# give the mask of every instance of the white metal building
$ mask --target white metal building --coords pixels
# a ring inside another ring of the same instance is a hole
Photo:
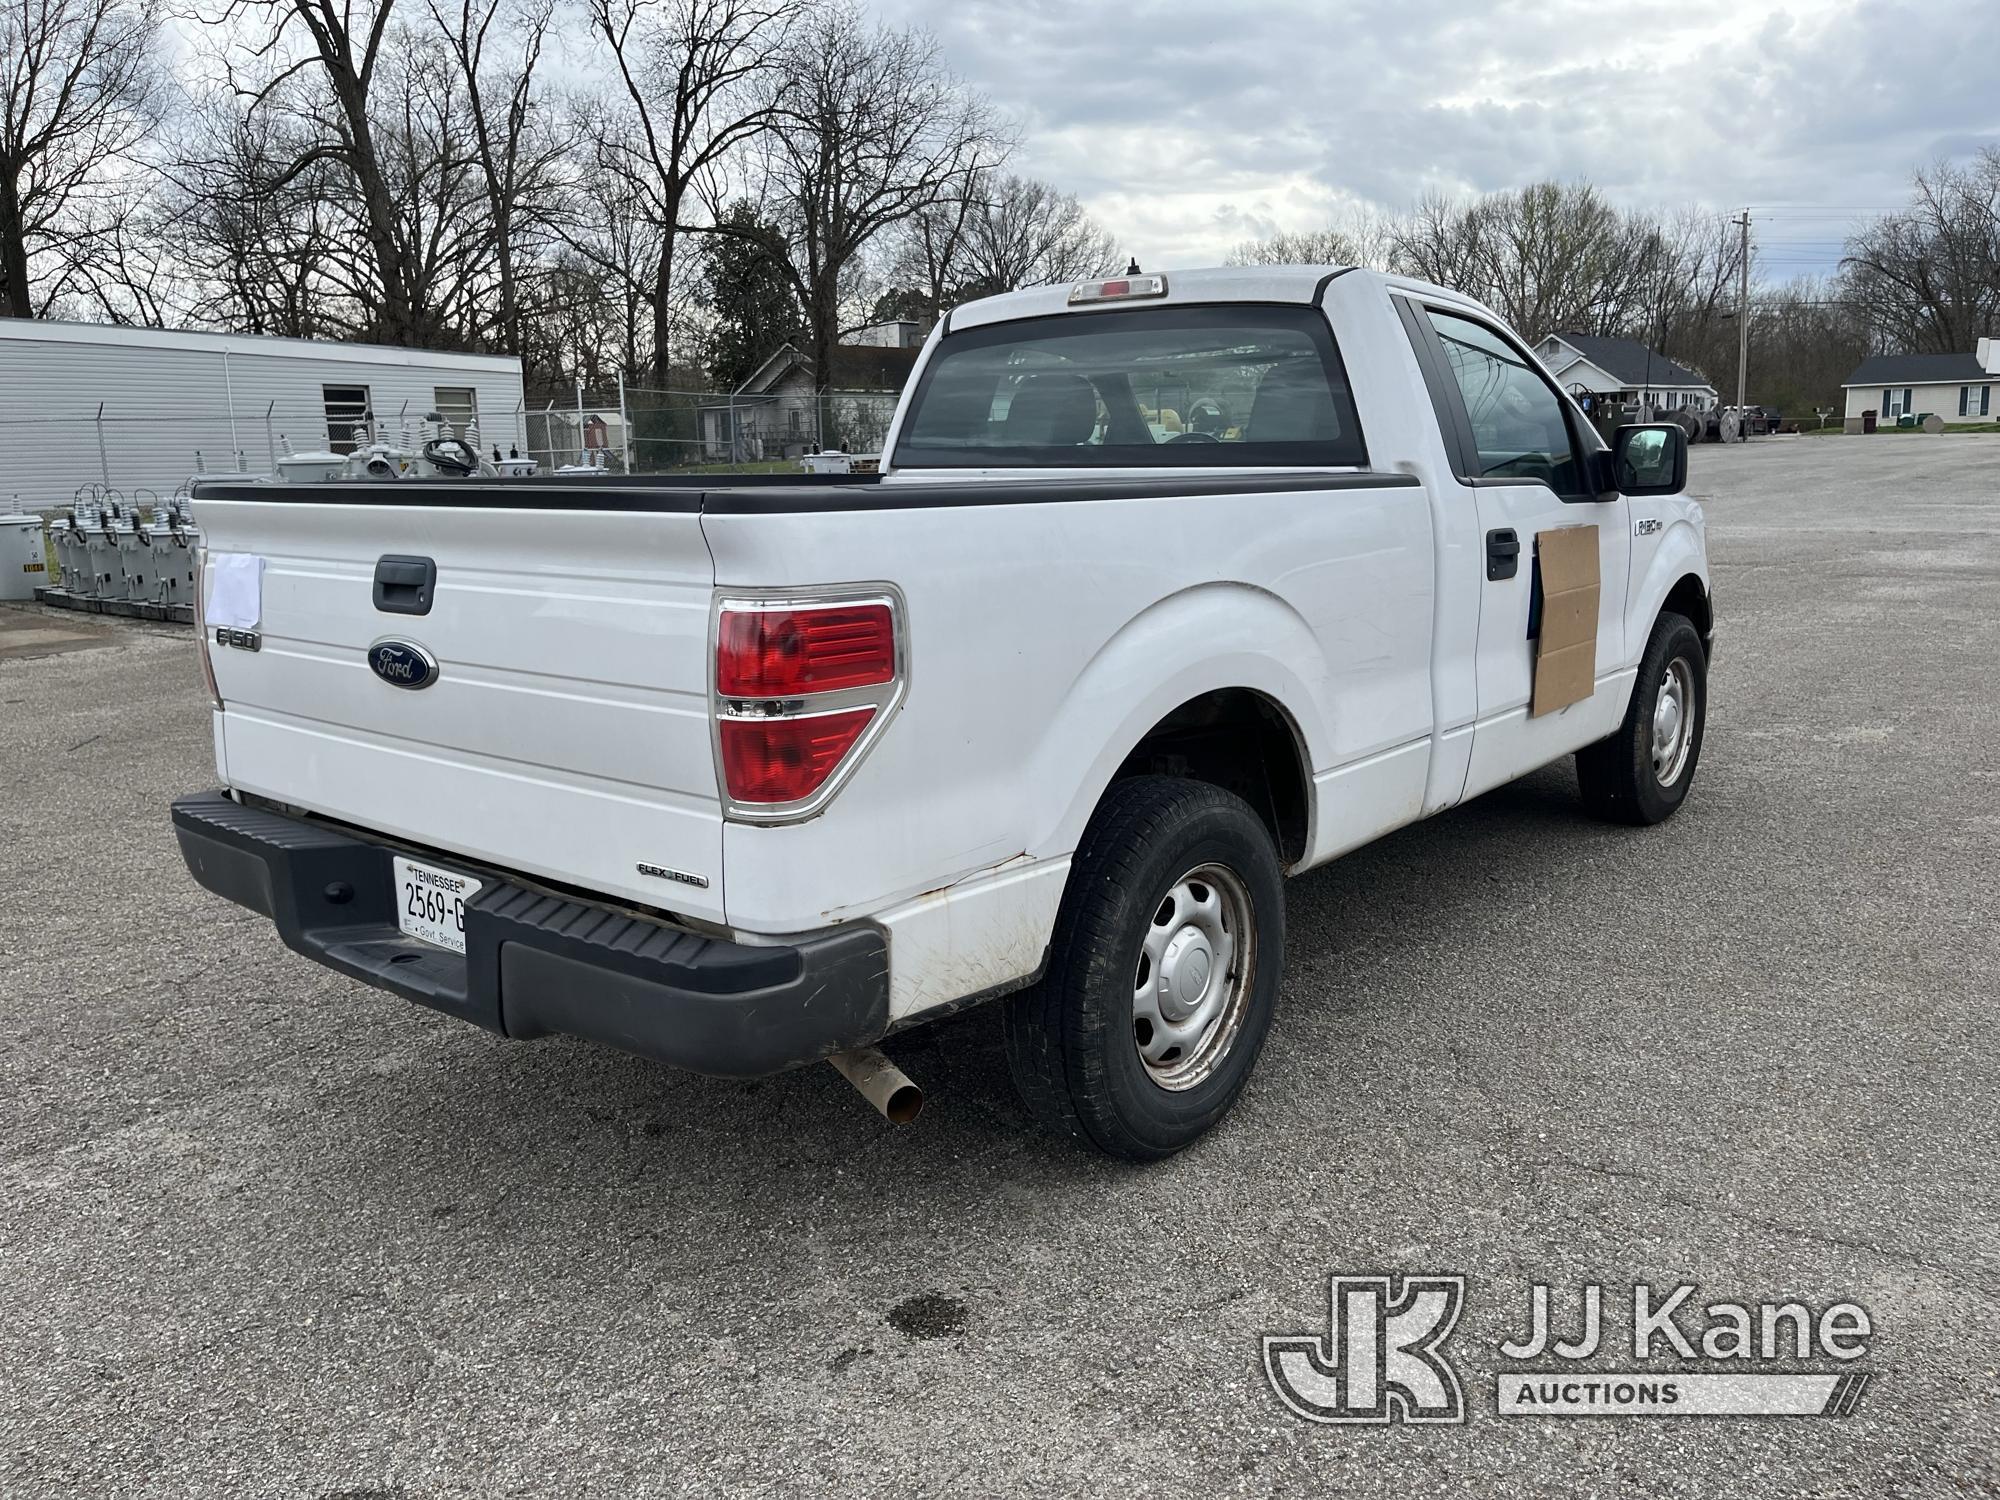
[[[170,494],[198,470],[267,472],[286,451],[352,448],[356,423],[370,415],[393,437],[405,423],[414,437],[423,418],[437,410],[460,430],[476,429],[485,447],[525,445],[522,375],[518,359],[279,338],[0,318],[0,511],[18,494],[25,505],[44,510],[69,503],[84,486],[104,485],[140,502]]]

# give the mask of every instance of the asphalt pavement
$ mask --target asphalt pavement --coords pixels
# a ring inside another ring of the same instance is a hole
[[[1254,1081],[1225,1127],[1172,1162],[1135,1170],[1036,1135],[1013,1095],[990,1011],[911,1035],[892,1050],[930,1095],[918,1126],[888,1127],[827,1067],[746,1084],[695,1078],[580,1042],[507,1043],[291,956],[267,924],[198,890],[174,851],[167,802],[212,783],[209,721],[187,632],[121,622],[79,642],[32,610],[0,675],[0,1494],[385,1497],[872,1494],[1956,1496],[2000,1494],[2000,900],[2000,440],[1888,436],[1764,441],[1695,451],[1692,486],[1709,511],[1720,634],[1706,747],[1691,800],[1668,825],[1640,832],[1585,822],[1565,764],[1294,881],[1283,1011]],[[1862,1360],[1784,1365],[1874,1376],[1847,1417],[1499,1417],[1497,1341],[1522,1332],[1534,1282],[1573,1325],[1581,1285],[1607,1287],[1605,1369],[1633,1369],[1621,1311],[1632,1284],[1698,1286],[1690,1301],[1860,1303],[1874,1327]],[[1261,1373],[1260,1334],[1326,1332],[1329,1274],[1458,1274],[1467,1292],[1449,1347],[1471,1408],[1463,1425],[1316,1426],[1282,1408]]]

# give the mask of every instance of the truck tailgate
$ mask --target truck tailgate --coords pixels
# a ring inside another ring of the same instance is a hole
[[[708,710],[708,646],[713,567],[694,509],[536,510],[446,503],[331,503],[209,494],[194,505],[211,553],[252,553],[264,558],[259,650],[210,646],[224,710],[218,744],[229,785],[404,840],[648,906],[720,922],[723,912],[721,820]],[[437,566],[434,597],[426,614],[384,612],[374,605],[374,570],[384,555],[429,557]],[[438,661],[437,680],[419,692],[389,684],[369,668],[370,645],[387,640],[417,645]]]

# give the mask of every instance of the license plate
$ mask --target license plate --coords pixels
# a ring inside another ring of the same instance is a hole
[[[398,889],[398,926],[404,934],[459,954],[466,952],[464,920],[466,903],[480,890],[482,882],[466,875],[399,857],[393,857],[394,878]]]

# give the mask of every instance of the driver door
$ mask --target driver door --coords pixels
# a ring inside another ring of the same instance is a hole
[[[1622,718],[1628,675],[1616,671],[1626,660],[1624,609],[1630,561],[1630,523],[1622,496],[1596,492],[1592,456],[1599,444],[1556,389],[1541,362],[1494,326],[1455,310],[1426,306],[1421,312],[1456,434],[1463,502],[1475,506],[1484,547],[1476,655],[1477,717],[1464,797],[1476,795],[1609,734]],[[1539,568],[1534,546],[1538,533],[1574,526],[1597,527],[1600,579],[1595,691],[1590,698],[1531,719]]]

